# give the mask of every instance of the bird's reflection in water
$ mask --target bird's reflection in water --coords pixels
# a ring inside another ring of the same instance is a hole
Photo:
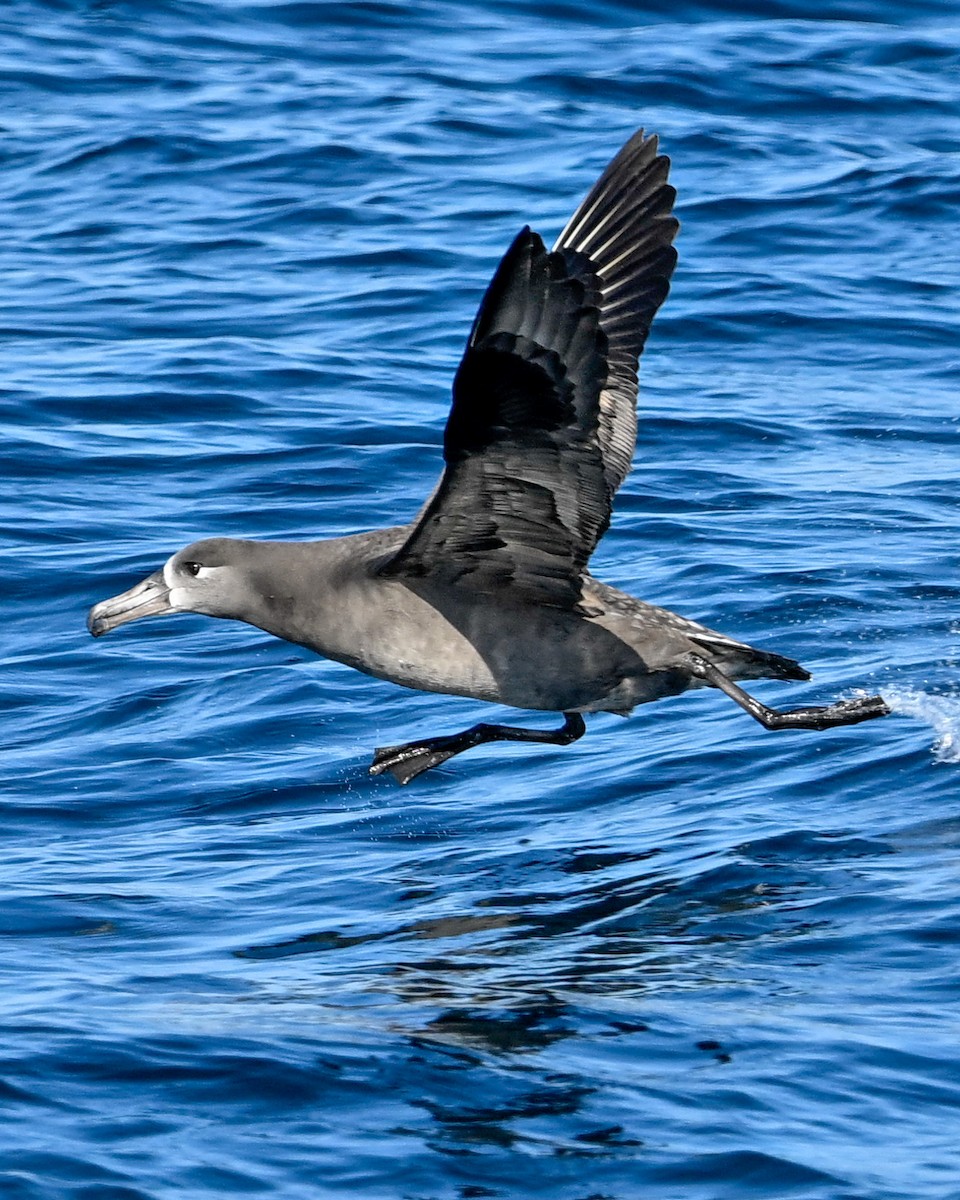
[[[781,836],[710,852],[699,835],[640,852],[598,843],[569,849],[522,847],[488,862],[448,854],[446,875],[420,856],[390,878],[414,912],[390,929],[379,919],[368,930],[318,931],[237,952],[248,960],[318,956],[298,971],[298,1000],[312,995],[318,1021],[344,1022],[348,995],[349,1019],[378,1025],[394,1045],[386,1067],[407,1116],[393,1129],[431,1152],[467,1157],[509,1150],[609,1163],[632,1161],[649,1135],[642,1111],[625,1121],[618,1080],[658,1095],[664,1078],[688,1080],[693,1093],[704,1070],[723,1070],[732,1056],[712,1026],[701,1026],[694,996],[736,990],[766,950],[813,928],[803,906],[809,876],[827,862],[834,871],[836,844],[817,864],[813,837],[797,834],[793,855]],[[675,1002],[663,998],[679,989],[691,992],[688,1016],[677,1022]],[[511,1195],[498,1175],[492,1195]],[[812,855],[800,863],[801,840]]]
[[[468,910],[436,912],[444,891],[417,883],[402,892],[420,913],[395,926],[353,931],[322,930],[237,950],[238,957],[259,960],[338,952],[337,975],[347,975],[365,992],[385,993],[406,1005],[449,1008],[439,1015],[432,1011],[417,1032],[446,1041],[489,1038],[488,1050],[513,1037],[510,1049],[521,1050],[526,1037],[534,1046],[564,1035],[556,996],[601,994],[634,1002],[661,985],[696,986],[698,972],[715,981],[719,955],[701,952],[712,944],[721,955],[723,947],[757,934],[750,915],[776,904],[801,883],[789,864],[739,862],[702,852],[667,871],[658,848],[635,853],[597,845],[569,850],[522,854],[510,865],[508,884],[521,877],[527,888],[484,889],[471,874],[472,897],[464,891],[458,899]],[[776,921],[763,920],[763,932],[778,937]]]
[[[429,1022],[419,1035],[410,1038],[410,1067],[426,1069],[428,1086],[409,1099],[412,1107],[427,1112],[431,1123],[423,1127],[412,1126],[399,1130],[442,1152],[461,1155],[506,1148],[520,1148],[543,1153],[541,1128],[550,1127],[550,1150],[554,1155],[607,1156],[629,1153],[642,1142],[625,1134],[621,1124],[602,1124],[591,1119],[590,1107],[598,1088],[594,1082],[575,1072],[538,1069],[539,1061],[525,1061],[533,1051],[547,1052],[555,1043],[578,1034],[570,1006],[546,994],[538,1002],[531,999],[514,1009],[448,1010]]]

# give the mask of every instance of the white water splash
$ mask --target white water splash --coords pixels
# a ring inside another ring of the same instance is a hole
[[[937,736],[933,746],[934,757],[938,762],[955,764],[960,763],[960,694],[933,694],[906,688],[894,688],[883,690],[883,698],[894,713],[917,718],[928,724]]]

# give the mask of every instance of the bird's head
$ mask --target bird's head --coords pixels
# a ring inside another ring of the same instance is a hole
[[[91,609],[88,618],[88,630],[97,638],[119,626],[145,617],[184,612],[223,617],[235,615],[238,597],[243,593],[245,573],[239,548],[247,544],[226,538],[211,538],[194,543],[175,553],[162,567],[125,592],[100,602]]]

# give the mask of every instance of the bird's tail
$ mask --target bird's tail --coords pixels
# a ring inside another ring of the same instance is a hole
[[[689,640],[695,643],[708,653],[711,661],[733,679],[767,678],[801,681],[810,679],[810,673],[793,659],[726,638],[721,635],[714,637],[688,634]]]

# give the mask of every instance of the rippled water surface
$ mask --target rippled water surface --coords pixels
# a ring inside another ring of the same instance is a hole
[[[960,700],[958,696],[960,23],[954,3],[860,1],[755,3],[301,3],[11,1],[0,9],[3,662],[0,1194],[13,1200],[210,1200],[214,1197],[568,1200],[951,1197],[960,1194]],[[510,237],[528,220],[551,240],[611,154],[638,125],[660,132],[679,192],[681,266],[645,354],[637,462],[594,567],[604,579],[802,661],[815,673],[811,684],[758,683],[757,694],[782,707],[879,689],[897,712],[885,721],[824,733],[768,734],[715,691],[591,721],[587,738],[570,748],[499,746],[470,753],[404,789],[365,773],[372,747],[507,714],[460,700],[402,692],[242,626],[183,617],[133,625],[95,644],[84,613],[199,536],[321,537],[410,518],[436,477],[450,380],[482,289]]]

